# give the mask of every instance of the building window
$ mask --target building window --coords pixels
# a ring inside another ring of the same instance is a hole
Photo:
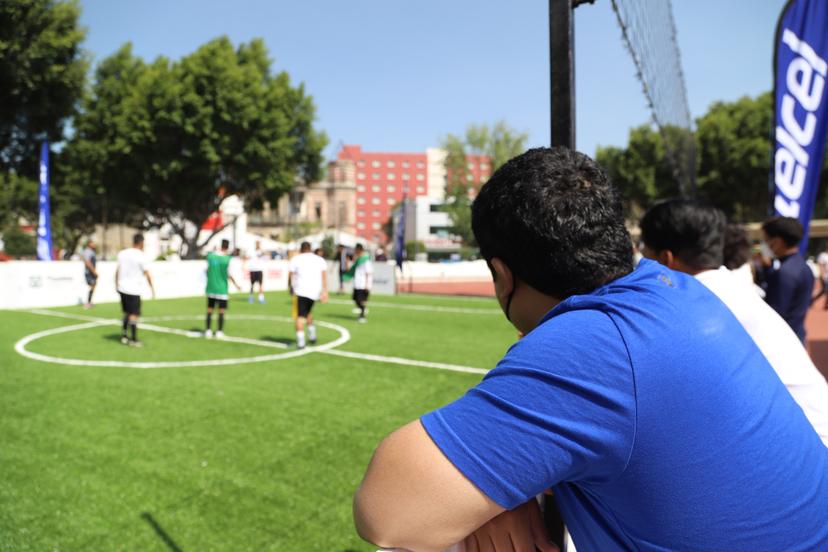
[[[380,178],[380,173],[375,173],[377,172],[373,173],[372,174],[372,179],[377,180]]]
[[[395,192],[396,189],[394,185],[390,184],[387,187],[387,191],[390,192]]]
[[[360,210],[357,212],[357,216],[359,216],[361,218],[365,217],[365,212],[364,210]]]
[[[373,192],[380,192],[381,188],[380,186],[375,184],[374,186],[373,184],[371,188]]]
[[[406,169],[410,167],[410,163],[407,161],[403,161],[401,164],[402,168],[404,168]]]
[[[411,175],[408,173],[403,173],[402,175],[402,179],[405,180],[410,180]]]
[[[390,205],[394,205],[396,204],[396,200],[393,198],[387,198],[387,204]]]
[[[467,174],[467,181],[471,182],[474,181],[474,176],[471,174]]]
[[[489,164],[484,162],[481,162],[480,165],[480,170],[483,171],[488,171],[489,169]]]
[[[421,169],[425,167],[425,165],[422,161],[418,161],[416,164],[416,168]]]
[[[416,179],[419,181],[425,180],[424,179],[424,175],[421,173],[420,173],[416,175]]]
[[[375,242],[379,242],[381,240],[381,236],[377,234],[374,234],[373,237],[373,241]]]
[[[374,168],[378,168],[382,165],[381,164],[379,161],[375,160],[373,162],[372,160],[371,166]]]
[[[357,163],[358,167],[364,167],[365,165],[365,161],[363,160],[359,160]]]
[[[363,185],[357,185],[356,190],[359,192],[364,192],[365,190],[365,186]]]
[[[448,237],[449,235],[448,229],[446,227],[434,226],[429,226],[429,234],[434,235],[441,237]]]
[[[379,205],[380,203],[380,199],[375,197],[373,199],[372,197],[371,203],[374,205]]]
[[[381,228],[381,224],[377,222],[373,222],[375,223],[372,223],[372,227],[374,230],[378,230]]]
[[[358,222],[357,224],[357,228],[359,229],[363,229],[365,228],[365,224],[362,222]]]
[[[447,211],[445,205],[436,203],[434,204],[430,204],[429,208],[430,212],[434,213],[437,212],[443,212]]]
[[[393,161],[389,160],[386,164],[387,168],[394,168],[396,165],[397,164]]]
[[[358,179],[363,180],[366,178],[366,174],[363,172],[359,172],[357,176],[358,176]]]
[[[468,170],[472,171],[473,169],[474,171],[475,167],[474,163],[468,163],[467,166]]]
[[[394,173],[387,173],[386,177],[387,177],[388,180],[393,180],[396,178],[396,174]]]
[[[380,217],[381,214],[379,210],[373,210],[372,212],[372,216],[375,217]]]
[[[361,204],[365,204],[366,201],[364,197],[361,197],[357,198],[357,203],[363,205]]]
[[[422,194],[425,193],[424,187],[420,186],[417,186],[416,190],[418,194]]]

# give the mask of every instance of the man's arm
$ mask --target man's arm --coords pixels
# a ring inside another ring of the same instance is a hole
[[[505,510],[489,498],[464,476],[443,454],[426,432],[418,419],[392,433],[377,448],[354,499],[354,517],[357,530],[363,538],[379,546],[401,548],[419,551],[440,551],[462,540],[487,521]]]
[[[322,271],[322,291],[319,299],[323,302],[326,302],[328,298],[327,270],[327,264]]]
[[[156,296],[156,294],[151,276],[148,270],[144,270],[144,275],[146,278],[150,287],[153,300]]]
[[[94,265],[93,266],[90,259],[84,258],[84,262],[87,269],[90,273],[92,273],[96,279],[98,275]]]

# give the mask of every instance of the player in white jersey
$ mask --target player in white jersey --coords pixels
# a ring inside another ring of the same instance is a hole
[[[311,243],[303,242],[300,247],[300,253],[291,259],[289,265],[289,287],[293,300],[297,348],[301,349],[305,347],[305,325],[307,321],[308,338],[311,344],[315,344],[317,340],[316,328],[313,322],[312,309],[315,301],[320,300],[325,303],[328,299],[327,282],[327,261],[311,251]]]
[[[140,234],[135,234],[133,238],[133,247],[120,251],[117,257],[116,282],[116,288],[120,295],[122,308],[124,315],[122,329],[121,343],[132,346],[139,347],[143,345],[137,338],[137,325],[141,310],[141,294],[143,290],[143,282],[145,278],[148,283],[154,299],[155,293],[153,282],[147,267],[147,262],[143,251],[144,245],[144,237]]]
[[[246,264],[245,268],[249,271],[251,287],[250,288],[249,303],[253,304],[256,283],[260,292],[258,294],[258,301],[263,304],[265,301],[263,290],[263,278],[265,263],[267,257],[265,252],[261,248],[261,241],[256,241],[254,250],[248,252],[245,260]]]

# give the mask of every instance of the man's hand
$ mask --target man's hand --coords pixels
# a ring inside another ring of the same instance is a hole
[[[320,300],[322,303],[326,303],[328,300],[329,296],[327,290],[323,290],[320,296]]]
[[[542,521],[539,505],[534,498],[511,511],[506,511],[495,517],[479,528],[463,541],[465,552],[534,552],[538,550],[542,552],[559,552],[558,547],[550,543]]]

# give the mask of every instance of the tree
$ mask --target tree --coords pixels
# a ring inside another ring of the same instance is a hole
[[[762,220],[767,216],[769,203],[768,191],[769,175],[771,164],[771,125],[773,106],[771,94],[766,93],[754,98],[744,97],[734,102],[717,102],[710,107],[705,115],[697,120],[698,180],[700,196],[722,209],[731,218],[736,221]]]
[[[446,171],[446,209],[452,221],[451,233],[459,237],[465,245],[476,246],[471,226],[471,203],[477,183],[470,182],[467,164],[467,155],[480,155],[489,157],[492,171],[496,170],[510,159],[524,152],[528,134],[515,131],[502,120],[491,127],[485,124],[471,125],[467,128],[464,139],[452,134],[447,135],[443,142],[443,147],[447,153],[444,163]]]
[[[37,210],[37,176],[40,144],[43,140],[62,141],[65,124],[75,112],[76,104],[82,93],[88,64],[80,48],[85,33],[78,25],[80,10],[76,1],[32,0],[4,0],[0,5],[0,110],[0,187],[2,194],[0,205],[0,225],[16,224],[16,217],[23,216],[34,221]]]
[[[596,151],[596,161],[603,167],[620,191],[629,217],[637,220],[655,199],[679,195],[679,186],[663,144],[662,136],[649,125],[642,125],[630,130],[627,148],[622,149],[614,147],[598,147]]]

